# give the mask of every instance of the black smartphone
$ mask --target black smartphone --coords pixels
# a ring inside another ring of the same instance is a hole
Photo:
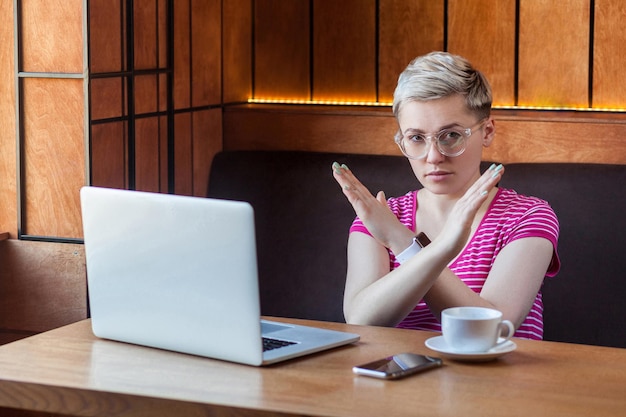
[[[353,373],[383,379],[397,379],[433,368],[441,366],[443,362],[440,358],[411,353],[401,353],[365,364],[353,367]]]

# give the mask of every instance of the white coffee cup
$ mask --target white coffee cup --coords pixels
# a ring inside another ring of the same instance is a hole
[[[481,352],[485,352],[497,346],[504,344],[513,336],[515,329],[512,323],[508,320],[502,320],[502,314],[499,310],[481,307],[454,307],[442,310],[442,331],[444,340],[450,349],[460,353]],[[498,338],[505,338],[499,342]]]

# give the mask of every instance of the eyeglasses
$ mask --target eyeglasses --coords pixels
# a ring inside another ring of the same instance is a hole
[[[410,159],[420,159],[424,157],[428,154],[432,141],[436,144],[438,151],[442,154],[449,157],[455,157],[460,155],[465,151],[467,144],[467,139],[487,121],[487,117],[480,120],[477,124],[469,128],[454,128],[444,129],[435,134],[430,134],[410,133],[404,137],[399,130],[395,137],[395,141],[398,145],[405,156]]]

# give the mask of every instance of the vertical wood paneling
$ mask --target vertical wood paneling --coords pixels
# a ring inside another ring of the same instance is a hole
[[[556,2],[536,0],[520,0],[519,45],[519,73],[518,104],[525,106],[561,106],[588,107],[589,64],[589,34],[590,0],[563,0]]]
[[[222,83],[223,103],[242,102],[252,97],[252,0],[231,0],[222,3],[223,10],[222,45],[223,62],[222,66],[223,78]]]
[[[91,82],[91,103],[90,108],[92,120],[96,120],[117,117],[122,117],[124,110],[123,85],[122,78],[118,77],[116,78],[107,78],[93,79]]]
[[[176,115],[176,145],[175,152],[176,176],[175,193],[185,195],[206,196],[211,163],[214,155],[222,149],[222,112],[220,108],[198,111],[191,113],[184,113]]]
[[[475,0],[471,1],[457,0],[449,0],[448,7],[448,52],[463,56],[486,75],[491,84],[494,100],[494,105],[505,105],[510,106],[515,104],[515,51],[516,31],[515,22],[516,16],[515,1],[507,0]]]
[[[25,174],[24,178],[25,200],[25,225],[23,233],[42,236],[75,237],[82,235],[78,190],[85,182],[84,111],[83,80],[47,79],[23,79],[24,135],[23,139]]]
[[[2,104],[0,108],[0,154],[0,201],[4,202],[0,211],[0,232],[10,232],[13,238],[17,233],[16,177],[16,158],[15,97],[15,83],[13,15],[13,1],[1,1],[0,6],[0,53],[0,97],[2,97]]]
[[[377,97],[376,72],[376,0],[344,0],[340,2],[334,2],[323,0],[314,0],[313,17],[314,24],[313,33],[313,99],[320,100],[334,99],[375,101]]]
[[[626,61],[626,51],[623,47],[626,43],[626,26],[623,21],[626,14],[626,3],[622,1],[610,0],[595,0],[594,50],[593,69],[593,107],[601,107],[626,108],[626,71],[624,71],[624,65]]]
[[[89,7],[90,31],[90,71],[93,73],[99,73],[119,71],[123,70],[122,63],[122,45],[123,35],[125,30],[122,26],[121,17],[122,0],[90,0]]]
[[[215,154],[222,150],[222,109],[210,109],[210,110],[195,112],[193,116],[193,195],[205,197],[207,195],[208,185],[211,163]]]
[[[22,30],[22,70],[28,72],[46,72],[83,73],[83,64],[82,45],[83,15],[82,0],[50,0],[46,1],[32,0],[21,0],[23,21]]]
[[[221,103],[221,0],[192,0],[191,29],[191,44],[192,98],[192,106],[203,106]]]
[[[414,58],[434,50],[443,50],[444,38],[443,31],[444,13],[444,0],[418,0],[414,1],[398,0],[380,0],[379,21],[379,81],[378,86],[379,102],[391,102],[399,75]]]
[[[157,1],[153,0],[134,0],[133,4],[134,8],[134,65],[135,69],[145,69],[156,68],[158,63],[157,42],[158,38],[157,25]]]
[[[173,77],[174,87],[173,96],[175,109],[188,108],[191,104],[191,92],[190,88],[191,72],[191,66],[190,31],[189,27],[190,11],[190,0],[178,0],[174,2],[174,42],[173,48],[174,58],[174,70]]]
[[[175,161],[175,193],[183,195],[192,195],[192,172],[193,166],[192,161],[192,157],[194,150],[192,146],[192,113],[183,113],[175,116],[175,147],[174,151]]]
[[[404,0],[205,0],[175,0],[175,84],[175,109],[219,105],[223,102],[246,100],[251,91],[253,70],[256,96],[307,99],[390,100],[397,76],[410,59],[431,50],[443,48],[443,32],[448,31],[448,51],[465,56],[488,75],[494,89],[495,104],[512,105],[515,95],[515,1]],[[626,39],[626,32],[620,19],[626,11],[618,0],[595,0],[594,61],[589,63],[591,0],[566,0],[558,2],[539,0],[519,0],[518,104],[537,106],[588,106],[590,69],[593,64],[593,106],[626,107],[621,45]],[[49,80],[24,80],[26,184],[26,234],[70,236],[80,229],[80,223],[67,227],[78,208],[66,192],[84,179],[82,128],[82,82]],[[23,0],[23,71],[82,72],[82,0]],[[205,193],[206,161],[221,145],[220,109],[192,113],[176,138],[176,189],[186,193]],[[123,0],[90,0],[92,72],[120,71],[123,67]],[[142,189],[164,190],[167,174],[166,117],[137,120],[137,186]],[[165,24],[166,20],[166,0],[135,0],[136,37],[134,43],[137,68],[162,68],[167,60]],[[0,143],[0,173],[9,178],[0,185],[0,196],[15,196],[14,100],[3,106],[0,126],[6,132]],[[92,84],[92,118],[123,116],[123,79],[96,79]],[[136,76],[137,112],[167,111],[165,76]],[[120,124],[94,127],[94,149],[118,149],[125,141]],[[1,51],[0,89],[3,97],[14,97],[13,52],[7,47]],[[12,45],[12,2],[1,3],[0,39],[4,45]],[[127,181],[123,167],[117,176],[103,164],[95,168],[94,176],[116,184]],[[0,217],[15,222],[16,214],[9,206]],[[56,211],[39,214],[38,210],[54,201]],[[66,163],[70,153],[75,151],[76,161]],[[118,135],[109,142],[99,140],[107,135]],[[43,154],[64,162],[47,162]],[[449,27],[443,27],[446,12]],[[68,182],[68,168],[73,179]]]
[[[158,141],[159,151],[159,192],[164,193],[170,193],[170,185],[169,176],[171,168],[170,165],[170,145],[168,135],[168,115],[164,116],[159,116],[158,119],[159,122],[158,127],[159,143]],[[176,147],[173,153],[177,152]]]
[[[159,121],[157,117],[137,119],[135,123],[135,151],[136,149],[135,169],[136,189],[141,191],[156,192],[160,192],[160,155],[160,138],[159,134],[160,130]]]
[[[126,123],[122,122],[117,122],[92,126],[91,137],[91,152],[93,156],[93,161],[91,165],[91,184],[97,186],[123,189],[127,187],[127,162]]]
[[[135,114],[140,114],[154,112],[158,111],[157,96],[158,90],[157,85],[158,75],[141,75],[139,76],[135,76],[134,80],[135,102],[134,104],[135,108]]]
[[[309,1],[281,0],[255,0],[254,46],[255,50],[254,71],[254,97],[308,100],[311,98],[310,91],[310,11]]]
[[[194,126],[196,109],[221,105],[221,25],[222,21],[221,0],[195,0],[174,2],[174,44],[168,46],[168,10],[166,0],[139,0],[134,2],[134,40],[135,52],[133,81],[134,113],[128,115],[124,114],[124,91],[120,82],[125,75],[120,73],[118,78],[92,79],[92,97],[97,100],[91,120],[127,116],[134,120],[134,124],[111,122],[112,126],[92,125],[93,181],[127,187],[132,185],[129,180],[134,179],[134,188],[145,191],[170,192],[172,186],[175,193],[190,195],[194,193],[194,174],[197,170],[194,158]],[[174,85],[173,89],[174,107],[170,108],[168,101],[168,81],[166,72],[170,50],[173,55]],[[129,166],[126,147],[134,145],[133,166]],[[173,142],[169,140],[169,117],[174,113]],[[112,26],[119,28],[119,18],[108,14]],[[251,24],[251,3],[248,2],[248,24]],[[121,171],[117,175],[108,168],[112,166]],[[221,149],[221,138],[214,138],[217,142]],[[127,143],[127,138],[135,138],[131,144]],[[248,38],[248,53],[252,39]],[[107,134],[119,137],[106,138]],[[132,129],[128,133],[121,128]]]
[[[168,60],[168,36],[167,27],[169,18],[168,11],[167,0],[158,0],[157,33],[158,42],[157,55],[158,68],[166,68]]]
[[[170,87],[168,84],[168,74],[162,73],[158,75],[158,85],[159,83],[158,92],[158,111],[165,112],[167,111],[169,105],[168,100],[168,94]]]

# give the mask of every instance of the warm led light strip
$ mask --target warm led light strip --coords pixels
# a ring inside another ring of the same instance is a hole
[[[532,110],[555,111],[569,111],[592,112],[607,112],[622,113],[626,112],[626,108],[599,108],[577,107],[568,107],[546,106],[523,106],[493,106],[492,109],[513,110]]]
[[[257,104],[283,104],[306,105],[329,105],[352,106],[365,106],[388,107],[392,106],[391,102],[356,101],[342,100],[303,100],[281,99],[264,99],[250,98],[247,102]]]
[[[304,100],[282,99],[266,99],[250,98],[247,103],[260,104],[279,104],[302,105],[325,105],[348,106],[392,107],[392,102],[355,101],[343,100]],[[603,112],[626,113],[626,108],[595,108],[573,107],[539,106],[493,106],[493,109],[512,110],[532,110],[555,111],[570,111],[593,112]]]

